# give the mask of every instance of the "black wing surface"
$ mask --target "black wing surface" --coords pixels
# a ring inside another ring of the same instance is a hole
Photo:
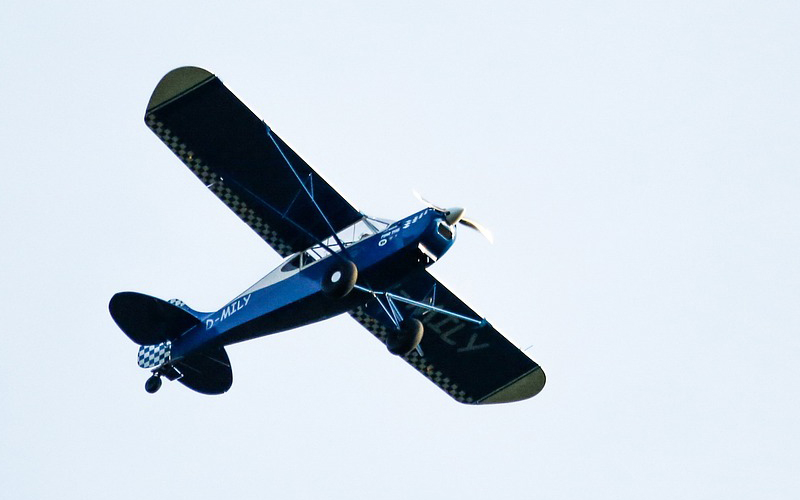
[[[422,356],[416,350],[403,357],[413,367],[459,402],[470,404],[486,404],[510,402],[530,398],[539,393],[545,384],[544,370],[486,321],[480,325],[434,311],[425,311],[414,306],[397,304],[404,316],[411,315],[421,320],[424,326],[424,334],[420,344]],[[480,316],[425,270],[419,270],[390,291],[395,294],[420,302],[431,303],[435,306],[467,317],[481,320]],[[394,327],[387,314],[375,299],[350,312],[351,316],[384,343],[387,330]]]
[[[183,67],[172,71],[162,78],[152,94],[145,116],[146,124],[191,170],[206,186],[274,249],[284,257],[318,243],[356,222],[363,216],[340,195],[211,73],[196,67]]]

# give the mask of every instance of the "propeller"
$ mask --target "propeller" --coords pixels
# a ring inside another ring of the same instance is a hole
[[[465,218],[464,215],[465,209],[461,207],[457,207],[445,208],[438,206],[430,201],[421,196],[419,192],[413,189],[413,194],[419,201],[433,209],[443,213],[446,221],[449,225],[455,225],[456,223],[460,223],[477,231],[481,234],[491,243],[493,243],[493,236],[490,230],[473,220]]]

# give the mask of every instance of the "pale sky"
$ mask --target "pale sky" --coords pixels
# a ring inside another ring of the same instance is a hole
[[[8,499],[136,498],[639,499],[794,498],[800,487],[799,379],[800,331],[800,4],[791,1],[517,2],[250,2],[235,7],[193,2],[9,2],[0,6],[0,93],[6,101],[0,118],[2,263],[3,345],[0,349],[0,483]],[[144,110],[153,88],[165,73],[184,64],[212,71],[362,212],[397,219],[420,209],[412,188],[441,205],[460,205],[495,233],[494,246],[466,230],[433,272],[539,362],[549,377],[543,392],[529,401],[490,407],[460,406],[346,317],[230,347],[234,386],[224,396],[208,397],[169,382],[154,396],[142,389],[149,372],[136,366],[136,349],[108,316],[107,302],[116,291],[135,290],[167,299],[177,297],[198,310],[216,310],[279,263],[279,257],[205,188],[143,124]]]

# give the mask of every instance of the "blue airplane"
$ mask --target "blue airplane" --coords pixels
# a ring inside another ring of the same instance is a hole
[[[156,393],[165,377],[203,394],[222,394],[232,386],[232,368],[224,347],[228,345],[291,329],[347,313],[387,346],[388,351],[402,358],[457,401],[469,404],[503,403],[527,399],[539,393],[545,384],[544,370],[426,270],[453,246],[458,223],[490,235],[482,226],[465,218],[463,208],[446,209],[432,205],[397,222],[367,216],[353,207],[211,73],[197,67],[182,67],[167,73],[156,86],[146,109],[145,123],[209,189],[285,260],[274,270],[216,312],[198,312],[176,299],[166,301],[136,292],[119,292],[110,299],[109,310],[116,324],[138,347],[138,365],[153,372],[145,385],[146,392]]]

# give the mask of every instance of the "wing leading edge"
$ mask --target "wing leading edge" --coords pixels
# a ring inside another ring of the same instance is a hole
[[[423,355],[413,351],[403,358],[413,367],[459,402],[470,404],[488,404],[518,401],[532,397],[539,393],[544,386],[546,378],[543,370],[532,360],[487,322],[480,326],[454,317],[431,311],[424,313],[413,306],[401,306],[402,315],[413,315],[424,323],[425,332],[420,345]],[[434,306],[479,320],[480,316],[425,270],[421,270],[390,291],[395,294],[423,302],[433,300]],[[373,301],[350,312],[351,316],[380,340],[385,343],[387,329],[394,327],[377,301]]]
[[[339,194],[233,94],[216,76],[201,68],[183,67],[172,71],[162,78],[152,94],[145,116],[146,124],[190,169],[209,189],[283,257],[305,249],[331,236],[361,219],[362,215]]]

